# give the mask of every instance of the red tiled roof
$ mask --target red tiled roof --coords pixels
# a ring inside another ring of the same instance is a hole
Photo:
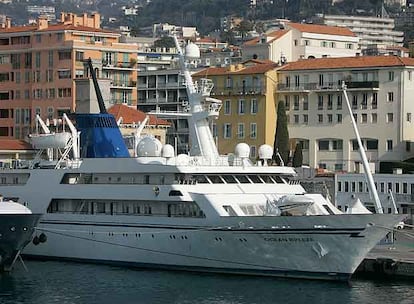
[[[144,121],[147,114],[143,112],[127,106],[122,104],[116,104],[107,110],[110,114],[114,115],[115,119],[118,120],[121,116],[124,124],[131,124],[140,122]],[[152,126],[161,125],[171,125],[167,120],[160,119],[153,115],[149,115],[150,118],[147,124]]]
[[[113,31],[109,31],[97,28],[89,27],[85,26],[68,24],[59,23],[57,24],[49,24],[47,28],[42,29],[38,29],[38,25],[20,26],[16,26],[9,28],[0,28],[0,34],[4,33],[27,32],[32,32],[37,31],[37,32],[60,31],[69,30],[84,31],[91,32],[110,33],[115,34],[117,33]]]
[[[244,61],[243,64],[247,64],[251,63],[258,64],[274,64],[274,62],[272,60],[268,59],[251,59]]]
[[[14,139],[0,139],[0,150],[33,150],[32,146],[28,143],[26,141]]]
[[[260,37],[256,37],[252,39],[247,41],[242,45],[246,46],[259,44],[257,43],[260,41]]]
[[[226,75],[230,74],[235,75],[235,74],[239,75],[254,74],[262,74],[277,67],[279,64],[273,62],[269,63],[262,63],[250,66],[244,66],[241,68],[237,69],[237,65],[234,71],[230,71],[230,67],[211,67],[198,72],[192,75],[198,77],[202,77],[222,75]]]
[[[351,36],[355,37],[356,35],[349,29],[345,27],[332,26],[313,24],[290,23],[289,23],[286,25],[290,28],[293,28],[301,32],[304,32],[320,34],[336,35],[345,36]]]
[[[359,56],[355,57],[349,57],[327,58],[307,59],[289,63],[281,68],[280,70],[284,71],[295,70],[307,70],[330,69],[358,68],[379,67],[407,66],[414,66],[414,58],[401,57],[395,56]]]
[[[290,30],[277,30],[266,34],[267,37],[271,37],[274,39],[270,39],[267,43],[272,42],[278,39],[287,33]],[[260,37],[257,37],[244,43],[245,46],[254,45],[258,44],[260,40]]]
[[[23,32],[29,32],[37,30],[37,26],[35,25],[29,25],[25,26],[14,26],[10,28],[0,28],[0,34],[2,33],[6,33]]]

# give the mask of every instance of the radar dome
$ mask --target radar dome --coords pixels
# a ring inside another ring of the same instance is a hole
[[[156,157],[161,155],[162,144],[161,143],[158,139],[151,137],[143,137],[139,142],[136,149],[137,149],[137,156],[140,157]]]
[[[188,165],[190,162],[190,157],[188,155],[184,154],[180,154],[177,156],[176,163],[178,165]]]
[[[235,154],[237,157],[244,158],[248,158],[250,154],[250,148],[248,144],[244,143],[240,143],[236,145],[235,150]]]
[[[188,59],[196,59],[200,58],[200,50],[198,46],[192,43],[189,43],[185,48],[185,54]]]
[[[261,145],[258,150],[259,159],[271,159],[273,155],[273,149],[270,145],[264,144],[265,145]]]
[[[170,158],[174,157],[175,153],[174,151],[174,147],[172,146],[173,145],[167,144],[162,147],[162,154],[161,152],[162,157],[169,158]]]

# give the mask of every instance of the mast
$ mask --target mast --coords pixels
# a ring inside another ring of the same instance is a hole
[[[211,91],[213,87],[213,82],[209,79],[201,79],[196,85],[193,81],[190,73],[186,66],[184,55],[179,44],[177,37],[173,36],[179,57],[180,67],[185,79],[186,87],[188,98],[188,120],[191,145],[190,154],[196,156],[202,156],[211,159],[218,158],[219,154],[212,135],[209,124],[209,117],[217,118],[220,110],[221,104],[220,100],[209,97]],[[197,46],[193,45],[195,53]],[[188,55],[192,56],[195,54],[185,54]]]
[[[369,167],[364,147],[363,147],[359,132],[353,115],[351,107],[346,90],[345,82],[342,83],[342,88],[346,102],[349,113],[355,134],[358,143],[360,155],[361,157],[370,192],[373,196],[375,205],[376,213],[382,214],[383,210],[375,185],[372,174]]]
[[[89,58],[87,62],[91,75],[93,82],[96,95],[100,111],[101,114],[107,114],[107,112],[103,99],[98,83],[97,78],[95,71],[93,67],[91,58]]]

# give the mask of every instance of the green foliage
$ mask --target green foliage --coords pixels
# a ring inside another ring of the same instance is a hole
[[[175,43],[173,38],[171,37],[166,36],[159,39],[154,42],[154,47],[162,47],[171,48],[175,47]]]
[[[275,137],[274,146],[274,153],[273,158],[277,164],[281,164],[277,153],[279,153],[285,165],[288,163],[289,153],[289,137],[287,123],[286,111],[285,106],[283,101],[279,101],[277,109],[277,121]]]
[[[230,1],[226,0],[154,0],[143,8],[139,15],[133,21],[132,28],[137,28],[151,25],[154,23],[167,23],[185,26],[196,26],[198,31],[202,34],[206,34],[219,28],[220,26],[220,18],[229,15],[239,15],[247,10],[249,6],[249,0],[234,0]]]
[[[302,149],[302,145],[301,143],[297,143],[296,145],[292,163],[293,167],[298,168],[296,167],[301,167],[303,163],[303,156]]]

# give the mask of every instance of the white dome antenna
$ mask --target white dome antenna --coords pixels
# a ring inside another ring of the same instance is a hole
[[[171,158],[175,156],[174,146],[173,148],[173,146],[169,144],[165,144],[162,148],[161,156],[165,158]]]
[[[264,161],[264,165],[267,166],[267,160],[271,159],[273,155],[273,149],[270,145],[264,144],[265,145],[261,145],[258,150],[259,159],[261,159]]]
[[[161,155],[161,151],[162,145],[160,141],[158,139],[151,137],[148,136],[141,139],[138,144],[136,149],[136,153],[138,157],[157,157]]]
[[[190,60],[193,59],[199,59],[200,57],[200,51],[199,47],[195,44],[190,42],[185,48],[185,54],[186,58]]]
[[[240,143],[236,145],[235,150],[235,155],[243,159],[244,158],[249,158],[250,152],[250,148],[248,144],[244,143]]]

